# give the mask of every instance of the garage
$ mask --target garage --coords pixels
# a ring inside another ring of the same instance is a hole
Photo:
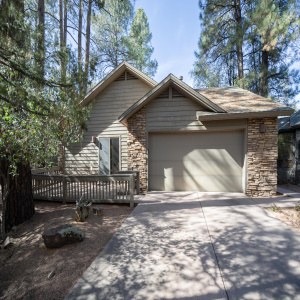
[[[244,131],[225,131],[223,132],[208,132],[202,133],[196,132],[192,133],[188,132],[182,133],[149,133],[148,146],[149,144],[149,161],[148,165],[149,189],[159,191],[191,191],[214,192],[243,192],[244,176]]]

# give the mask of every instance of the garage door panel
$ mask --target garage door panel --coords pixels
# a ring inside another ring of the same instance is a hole
[[[244,159],[243,148],[243,131],[235,132],[195,133],[173,134],[149,134],[149,188],[153,190],[162,190],[171,191],[176,190],[221,191],[242,192],[242,183]]]
[[[176,177],[175,175],[174,180],[167,180],[164,185],[161,184],[156,186],[161,190],[170,191],[194,191],[217,192],[225,192],[223,191],[232,192],[237,192],[237,186],[239,186],[240,178],[239,176],[225,176],[227,177],[214,175],[212,176],[200,176],[190,177],[191,176]]]
[[[235,148],[240,148],[240,145],[236,146],[231,145],[225,149],[220,147],[221,148],[207,149],[200,149],[190,150],[192,149],[187,147],[183,145],[181,149],[179,145],[177,149],[170,149],[169,152],[165,151],[162,146],[156,148],[158,149],[153,149],[151,156],[156,157],[155,161],[173,161],[178,160],[178,157],[181,157],[184,162],[189,160],[196,161],[194,160],[201,161],[214,160],[221,161],[226,160],[235,161],[239,161],[239,165],[243,160],[243,157],[241,151]],[[194,145],[193,148],[198,146]]]
[[[199,176],[222,175],[233,175],[240,171],[240,166],[234,162],[232,163],[227,162],[203,161],[200,163],[196,162],[189,160],[191,161],[184,161],[183,163],[176,161],[169,161],[168,160],[169,164],[163,164],[161,161],[157,162],[153,162],[149,168],[149,174],[157,176],[178,176],[178,177],[186,175],[194,176],[201,175]],[[236,165],[231,165],[234,163]]]

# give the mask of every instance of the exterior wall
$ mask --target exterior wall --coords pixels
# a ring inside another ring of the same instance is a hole
[[[268,197],[276,195],[277,187],[277,162],[278,150],[277,146],[278,134],[278,123],[277,118],[255,118],[251,119],[248,119],[248,140],[247,163],[247,186],[246,195],[254,197]],[[260,132],[260,125],[265,123],[265,132]]]
[[[128,138],[127,143],[129,156],[128,159],[128,170],[140,170],[140,188],[143,193],[147,192],[148,188],[148,167],[147,142],[146,119],[146,106],[142,108],[132,116],[128,120]]]
[[[196,117],[196,111],[205,110],[205,108],[200,105],[193,100],[187,98],[177,92],[175,95],[175,89],[172,89],[172,94],[164,93],[159,97],[151,101],[147,106],[147,127],[149,131],[166,130],[200,130],[203,128]]]
[[[127,161],[128,157],[127,146],[127,128],[118,121],[118,117],[127,109],[149,91],[152,88],[145,83],[138,79],[126,80],[116,80],[108,86],[95,98],[90,118],[87,122],[88,129],[85,133],[82,142],[72,144],[65,148],[65,169],[66,173],[77,174],[99,174],[99,143],[92,143],[92,136],[115,137],[120,137],[120,170],[127,170]]]

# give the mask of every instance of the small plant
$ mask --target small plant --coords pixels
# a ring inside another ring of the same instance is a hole
[[[280,212],[281,211],[280,207],[276,206],[276,204],[272,204],[270,207],[270,210],[274,212]]]
[[[70,227],[60,230],[59,233],[60,233],[62,237],[75,237],[80,239],[81,237],[83,240],[84,236],[84,235],[82,231],[81,231],[77,228],[73,226],[71,227]]]

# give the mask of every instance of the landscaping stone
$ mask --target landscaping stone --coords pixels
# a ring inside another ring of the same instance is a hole
[[[44,243],[47,248],[59,248],[67,244],[70,244],[83,241],[84,237],[83,233],[76,227],[71,225],[65,224],[67,225],[62,225],[57,227],[46,230],[42,235],[43,239],[44,239]]]

